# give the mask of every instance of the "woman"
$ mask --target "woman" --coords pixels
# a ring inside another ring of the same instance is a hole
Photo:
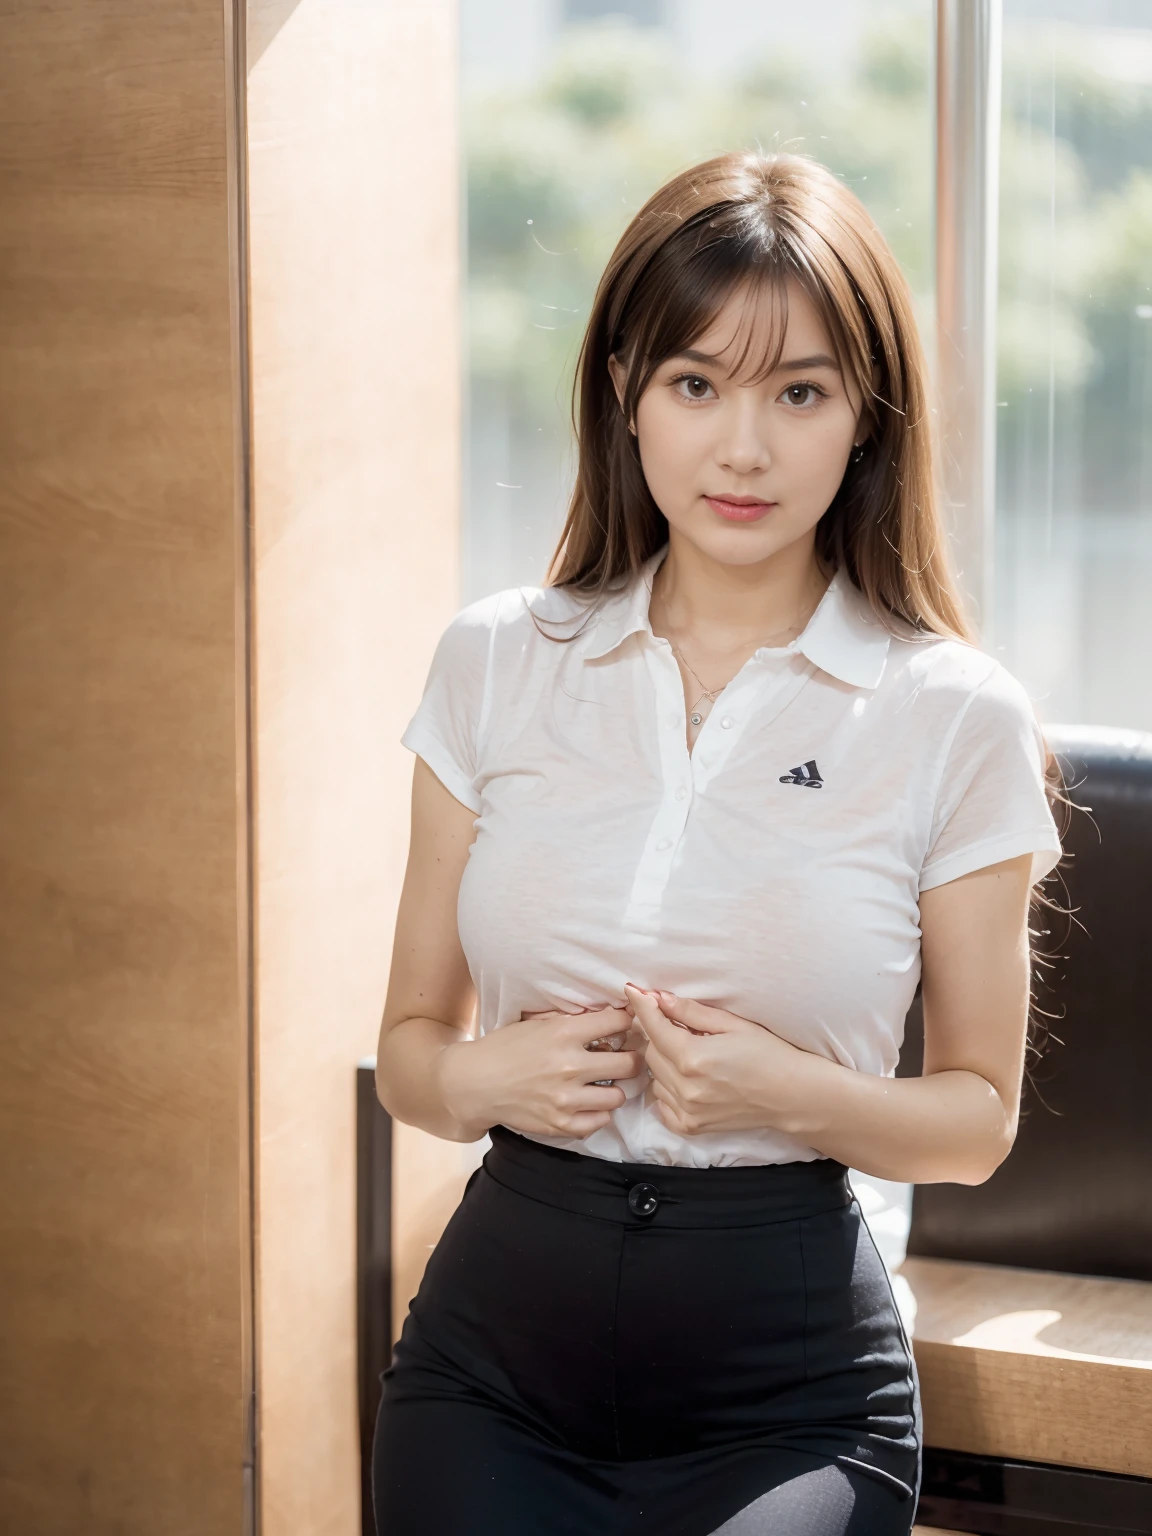
[[[494,1142],[431,1259],[386,1378],[373,1467],[379,1525],[390,1536],[660,1532],[660,1536],[882,1536],[910,1531],[919,1485],[920,1416],[914,1365],[885,1274],[845,1175],[849,1166],[893,1180],[981,1182],[1006,1156],[1016,1128],[1029,996],[1028,898],[1061,852],[1046,795],[1044,747],[1024,690],[969,641],[935,511],[924,366],[906,287],[892,255],[856,198],[821,166],[800,157],[727,155],[678,176],[655,194],[626,230],[599,286],[578,368],[578,479],[549,587],[504,592],[465,608],[445,630],[405,743],[416,753],[411,846],[377,1062],[380,1098],[395,1116],[445,1138]],[[893,1080],[905,1015],[922,974],[926,1037],[924,1077]]]

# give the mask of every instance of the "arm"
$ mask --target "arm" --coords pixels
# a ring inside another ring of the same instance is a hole
[[[475,834],[475,814],[451,795],[421,757],[416,757],[413,776],[409,857],[396,920],[391,968],[378,1045],[375,1085],[381,1102],[395,1118],[450,1140],[476,1140],[447,1108],[437,1079],[443,1050],[471,1035],[475,992],[458,936],[456,906],[461,878]]]
[[[921,1079],[889,1079],[859,1072],[798,1048],[723,1010],[628,989],[639,1021],[650,1037],[647,1058],[665,1122],[685,1134],[739,1126],[772,1126],[863,1172],[898,1181],[978,1183],[986,1180],[1009,1152],[1016,1133],[1026,1035],[1030,969],[1027,927],[1031,854],[974,872],[924,893],[921,902],[925,1061]],[[707,1034],[693,1035],[675,1028],[670,1019]]]
[[[923,1012],[925,1043],[922,1078],[884,1079],[823,1063],[834,1070],[822,1074],[825,1095],[800,1131],[818,1150],[876,1176],[911,1182],[981,1183],[993,1173],[1010,1151],[1017,1130],[1030,993],[1030,956],[1027,927],[1031,854],[1026,854],[924,892],[921,898]]]
[[[452,796],[421,757],[417,757],[414,771],[410,852],[397,918],[391,970],[378,1047],[376,1075],[378,1098],[394,1117],[448,1140],[475,1141],[497,1122],[537,1134],[583,1137],[604,1125],[625,1097],[622,1088],[594,1086],[595,1078],[628,1078],[643,1070],[639,1052],[588,1053],[586,1042],[630,1026],[624,1010],[607,1008],[564,1015],[549,1013],[511,1023],[481,1040],[470,1039],[476,995],[459,939],[457,909],[460,882],[475,835],[475,814]]]

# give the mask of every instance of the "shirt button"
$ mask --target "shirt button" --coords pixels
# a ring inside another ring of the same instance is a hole
[[[733,719],[730,717],[724,717],[721,721],[721,727],[724,729],[728,729],[732,727],[734,723]]]
[[[676,792],[676,798],[678,801],[682,801],[686,798],[688,791],[685,786],[681,785]]]
[[[664,851],[671,847],[671,840],[667,838],[662,838],[656,845],[658,851]]]

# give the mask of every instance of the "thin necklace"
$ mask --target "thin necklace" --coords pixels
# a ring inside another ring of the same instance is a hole
[[[699,711],[699,706],[705,698],[713,704],[727,686],[727,682],[719,687],[708,689],[693,668],[682,651],[673,641],[669,640],[670,647],[700,687],[702,691],[691,708],[689,719],[692,726],[699,726],[704,718]],[[807,619],[799,625],[792,625],[794,632],[792,638],[802,632]]]
[[[691,724],[697,726],[701,724],[703,718],[698,711],[699,704],[706,698],[713,704],[727,683],[716,689],[707,689],[682,652],[671,640],[670,645],[674,655],[679,658],[703,691],[692,706],[692,711],[689,716]]]

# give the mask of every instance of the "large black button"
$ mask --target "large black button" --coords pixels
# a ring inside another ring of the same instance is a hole
[[[644,1182],[635,1185],[628,1192],[627,1201],[629,1208],[635,1215],[643,1217],[650,1217],[655,1214],[659,1205],[660,1198],[658,1189],[652,1184]]]

